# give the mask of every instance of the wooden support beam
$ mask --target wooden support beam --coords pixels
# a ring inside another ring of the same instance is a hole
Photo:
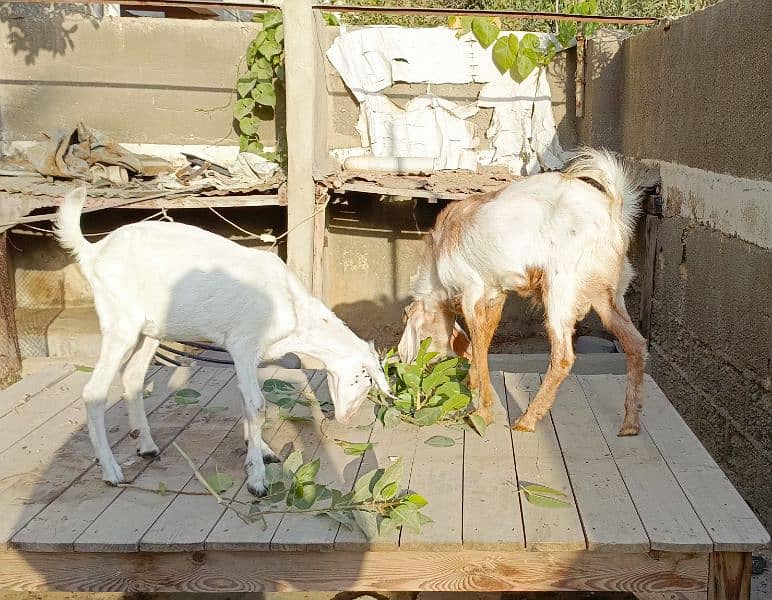
[[[657,241],[657,237],[659,222],[659,217],[646,214],[645,221],[644,248],[644,265],[643,279],[641,287],[640,330],[641,334],[648,340],[650,336],[653,295],[656,263]]]
[[[3,231],[0,235],[0,389],[16,382],[20,376],[22,367],[14,312],[15,304],[12,283],[12,277],[7,238],[7,233]]]
[[[323,76],[324,71],[318,68],[318,57],[319,49],[311,0],[294,0],[285,4],[283,9],[286,83],[286,132],[288,157],[287,190],[288,203],[287,216],[288,233],[287,240],[287,262],[289,267],[299,278],[308,289],[312,288],[314,253],[314,235],[315,183],[313,177],[315,146],[314,139],[316,127],[326,126],[326,119],[315,124],[317,109],[317,79]]]
[[[751,563],[752,556],[750,552],[712,552],[710,556],[708,590],[708,600],[749,600],[750,596],[751,572]]]

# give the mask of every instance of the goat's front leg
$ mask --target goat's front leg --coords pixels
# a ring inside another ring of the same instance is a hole
[[[265,479],[265,462],[277,462],[279,459],[262,438],[262,431],[265,420],[264,411],[265,402],[257,376],[257,355],[253,352],[245,352],[233,349],[228,349],[233,357],[240,389],[243,397],[244,419],[244,431],[247,444],[247,453],[245,464],[247,475],[247,488],[250,493],[256,496],[264,496],[267,490]]]
[[[472,353],[472,367],[470,373],[470,381],[472,386],[476,386],[479,394],[477,413],[489,424],[493,421],[492,412],[493,392],[490,380],[488,365],[488,352],[493,335],[499,323],[505,299],[505,295],[500,295],[489,301],[484,297],[477,300],[471,308],[462,302],[464,317],[470,330]]]
[[[572,338],[576,317],[576,306],[567,293],[562,297],[555,297],[555,292],[551,291],[553,298],[544,303],[547,313],[547,330],[550,342],[550,362],[544,378],[535,397],[524,414],[519,417],[512,427],[519,431],[534,432],[536,423],[542,419],[552,407],[559,387],[570,372],[575,359],[572,342]]]
[[[105,406],[110,385],[119,370],[136,342],[136,338],[130,341],[130,337],[106,331],[103,334],[99,357],[89,380],[84,387],[82,396],[86,406],[89,436],[91,440],[95,455],[102,469],[102,479],[108,483],[116,485],[125,481],[122,471],[113,454],[107,436],[105,425]]]

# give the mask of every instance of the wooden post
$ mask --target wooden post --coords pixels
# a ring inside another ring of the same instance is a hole
[[[329,191],[325,188],[320,186],[320,190],[316,203],[316,211],[314,215],[314,245],[312,289],[312,294],[323,301],[325,300],[325,268],[326,222],[326,204],[329,198]]]
[[[712,552],[710,556],[708,590],[708,600],[748,600],[750,596],[751,572],[751,552]]]
[[[21,376],[21,359],[14,310],[15,305],[11,283],[10,263],[8,253],[7,235],[4,231],[0,236],[0,389],[15,382]]]
[[[288,160],[287,185],[287,222],[289,233],[287,237],[287,262],[289,267],[310,290],[312,286],[314,247],[314,231],[313,212],[315,208],[315,186],[313,177],[314,155],[314,125],[316,89],[316,79],[321,76],[317,68],[318,45],[311,0],[289,0],[283,3],[286,86],[286,129]]]

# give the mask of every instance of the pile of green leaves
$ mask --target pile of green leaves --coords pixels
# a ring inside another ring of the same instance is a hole
[[[250,520],[264,520],[266,515],[278,513],[309,512],[328,517],[351,529],[358,527],[369,537],[386,534],[403,526],[418,533],[423,524],[432,521],[420,511],[428,503],[421,495],[400,490],[403,468],[401,457],[387,467],[374,470],[359,477],[350,492],[345,493],[317,481],[320,465],[319,459],[304,464],[301,451],[293,451],[282,464],[275,463],[266,465],[266,481],[268,485],[268,495],[251,503],[248,516]],[[273,509],[279,505],[285,505],[286,509]]]
[[[446,358],[436,362],[437,353],[428,351],[432,338],[426,338],[421,343],[414,363],[404,363],[396,359],[396,349],[391,349],[384,358],[384,372],[396,397],[391,398],[377,390],[372,391],[371,397],[376,405],[376,418],[388,429],[403,421],[420,426],[429,426],[437,423],[469,425],[482,436],[486,427],[484,419],[468,413],[474,396],[466,385],[470,363],[461,357]]]
[[[262,23],[262,29],[248,47],[246,55],[247,72],[239,78],[236,85],[238,97],[234,107],[234,116],[237,123],[241,151],[254,153],[270,161],[283,162],[285,158],[281,152],[266,152],[259,138],[258,130],[260,122],[273,120],[278,97],[284,94],[284,32],[281,11],[271,11],[255,15],[254,20]]]

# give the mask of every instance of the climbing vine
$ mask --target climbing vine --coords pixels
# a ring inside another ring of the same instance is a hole
[[[273,152],[266,152],[259,136],[259,125],[261,121],[269,121],[274,119],[278,99],[285,93],[284,84],[285,79],[284,62],[284,29],[281,11],[270,11],[254,16],[253,20],[262,23],[262,29],[248,46],[246,57],[247,72],[238,79],[236,87],[238,98],[234,108],[234,115],[239,136],[239,143],[241,152],[251,152],[273,162],[284,162],[285,152],[281,151],[277,139],[277,149]]]

